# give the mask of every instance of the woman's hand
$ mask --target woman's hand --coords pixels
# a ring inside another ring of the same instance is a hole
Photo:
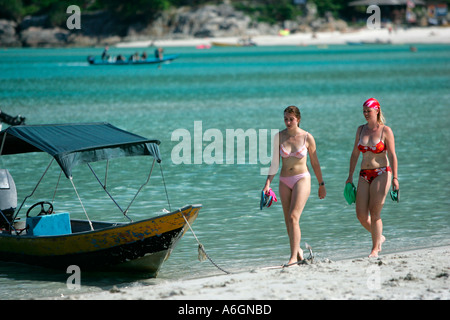
[[[399,182],[397,178],[393,178],[392,182],[392,186],[393,190],[399,190]]]
[[[321,185],[319,186],[318,195],[320,199],[324,199],[326,195],[326,190],[325,185]]]

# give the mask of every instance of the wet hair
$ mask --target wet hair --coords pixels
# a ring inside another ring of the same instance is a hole
[[[298,120],[298,126],[300,126],[301,116],[300,110],[295,106],[291,105],[292,106],[288,106],[284,111],[284,113],[286,113],[293,114]]]
[[[382,112],[381,108],[380,106],[379,112],[377,116],[377,122],[383,125],[384,125],[386,121]]]

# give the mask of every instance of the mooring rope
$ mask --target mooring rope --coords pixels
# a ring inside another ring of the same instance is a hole
[[[223,272],[227,274],[231,274],[231,272],[225,270],[215,263],[210,257],[207,253],[204,247],[200,242],[198,238],[192,228],[185,216],[182,214],[183,217],[192,233],[198,244],[199,258],[200,261],[203,261],[204,259],[205,258],[201,259],[201,253],[199,252],[202,252],[205,257],[217,268]]]
[[[161,163],[159,163],[160,167],[161,174],[164,187],[166,195],[166,196],[168,203],[170,213],[172,211],[171,208],[170,202],[167,190],[165,181],[163,172]]]
[[[210,257],[207,253],[204,247],[200,242],[199,240],[185,216],[181,213],[185,221],[192,233],[198,244],[198,249],[199,255],[198,257],[200,261],[204,261],[205,259],[204,257],[208,258],[209,261],[217,268],[223,272],[227,274],[231,274],[232,273],[225,270],[216,264]],[[163,183],[170,212],[172,211],[168,194],[165,181],[161,163],[160,162],[160,167],[162,178]]]

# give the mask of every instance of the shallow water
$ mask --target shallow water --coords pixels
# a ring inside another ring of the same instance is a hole
[[[361,106],[368,97],[375,97],[381,102],[384,114],[395,135],[401,188],[401,202],[397,204],[387,199],[382,215],[386,240],[384,252],[450,244],[448,184],[449,156],[445,149],[450,136],[447,102],[450,97],[450,45],[417,45],[418,53],[410,52],[408,46],[369,45],[364,46],[331,46],[327,49],[304,47],[213,48],[209,50],[197,50],[193,48],[166,48],[167,54],[180,53],[180,58],[170,64],[135,66],[89,66],[85,61],[87,54],[101,54],[101,49],[0,49],[0,108],[10,115],[20,114],[27,117],[27,124],[105,121],[143,136],[161,140],[162,167],[172,209],[192,202],[204,205],[193,228],[211,258],[225,270],[235,271],[285,263],[289,255],[289,246],[280,202],[260,212],[259,196],[265,180],[259,170],[266,167],[264,149],[270,130],[284,128],[282,109],[291,104],[299,106],[302,113],[302,127],[315,137],[327,191],[327,198],[319,201],[315,187],[301,217],[302,247],[308,242],[319,257],[335,259],[367,255],[371,245],[370,235],[358,224],[353,206],[347,205],[342,195],[357,126],[364,123]],[[169,280],[223,273],[208,261],[197,261],[197,242],[189,230],[164,265],[157,279],[144,279],[118,274],[82,274],[82,291],[94,291],[114,285],[130,286],[149,285]],[[0,263],[0,299],[11,299],[73,294],[66,286],[68,274],[13,264]],[[1,166],[9,169],[16,182],[19,200],[30,193],[49,161],[49,156],[39,154],[1,157]],[[150,163],[126,159],[110,164],[112,191],[121,203],[129,201],[148,173]],[[87,187],[80,192],[91,219],[123,221],[121,215],[103,194],[87,168],[79,167],[74,172],[75,184]],[[139,198],[146,212],[157,213],[168,206],[159,170],[157,166],[149,184]],[[75,218],[84,218],[68,181],[61,181],[58,190],[57,210],[69,210]],[[52,197],[59,172],[54,164],[35,195],[27,204]],[[238,157],[238,141],[227,140],[227,130],[258,134],[255,141],[245,140],[245,158]],[[179,155],[173,153],[183,140],[176,135],[182,131],[191,137],[190,163],[178,164]],[[207,133],[222,134],[223,153],[210,153],[213,140],[208,140]],[[140,49],[113,49],[112,53],[129,55]],[[124,170],[135,164],[139,167],[131,175]],[[251,156],[256,149],[261,152],[252,164]],[[278,177],[271,186],[278,195]],[[134,219],[148,216],[131,211]],[[225,149],[227,141],[235,148]],[[312,173],[312,186],[317,184]]]

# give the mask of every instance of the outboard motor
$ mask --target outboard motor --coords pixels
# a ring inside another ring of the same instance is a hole
[[[10,224],[14,223],[12,222],[14,214],[17,207],[17,194],[16,187],[14,181],[12,177],[7,169],[0,169],[0,211],[1,209],[0,218],[0,228],[6,228],[9,230]]]

